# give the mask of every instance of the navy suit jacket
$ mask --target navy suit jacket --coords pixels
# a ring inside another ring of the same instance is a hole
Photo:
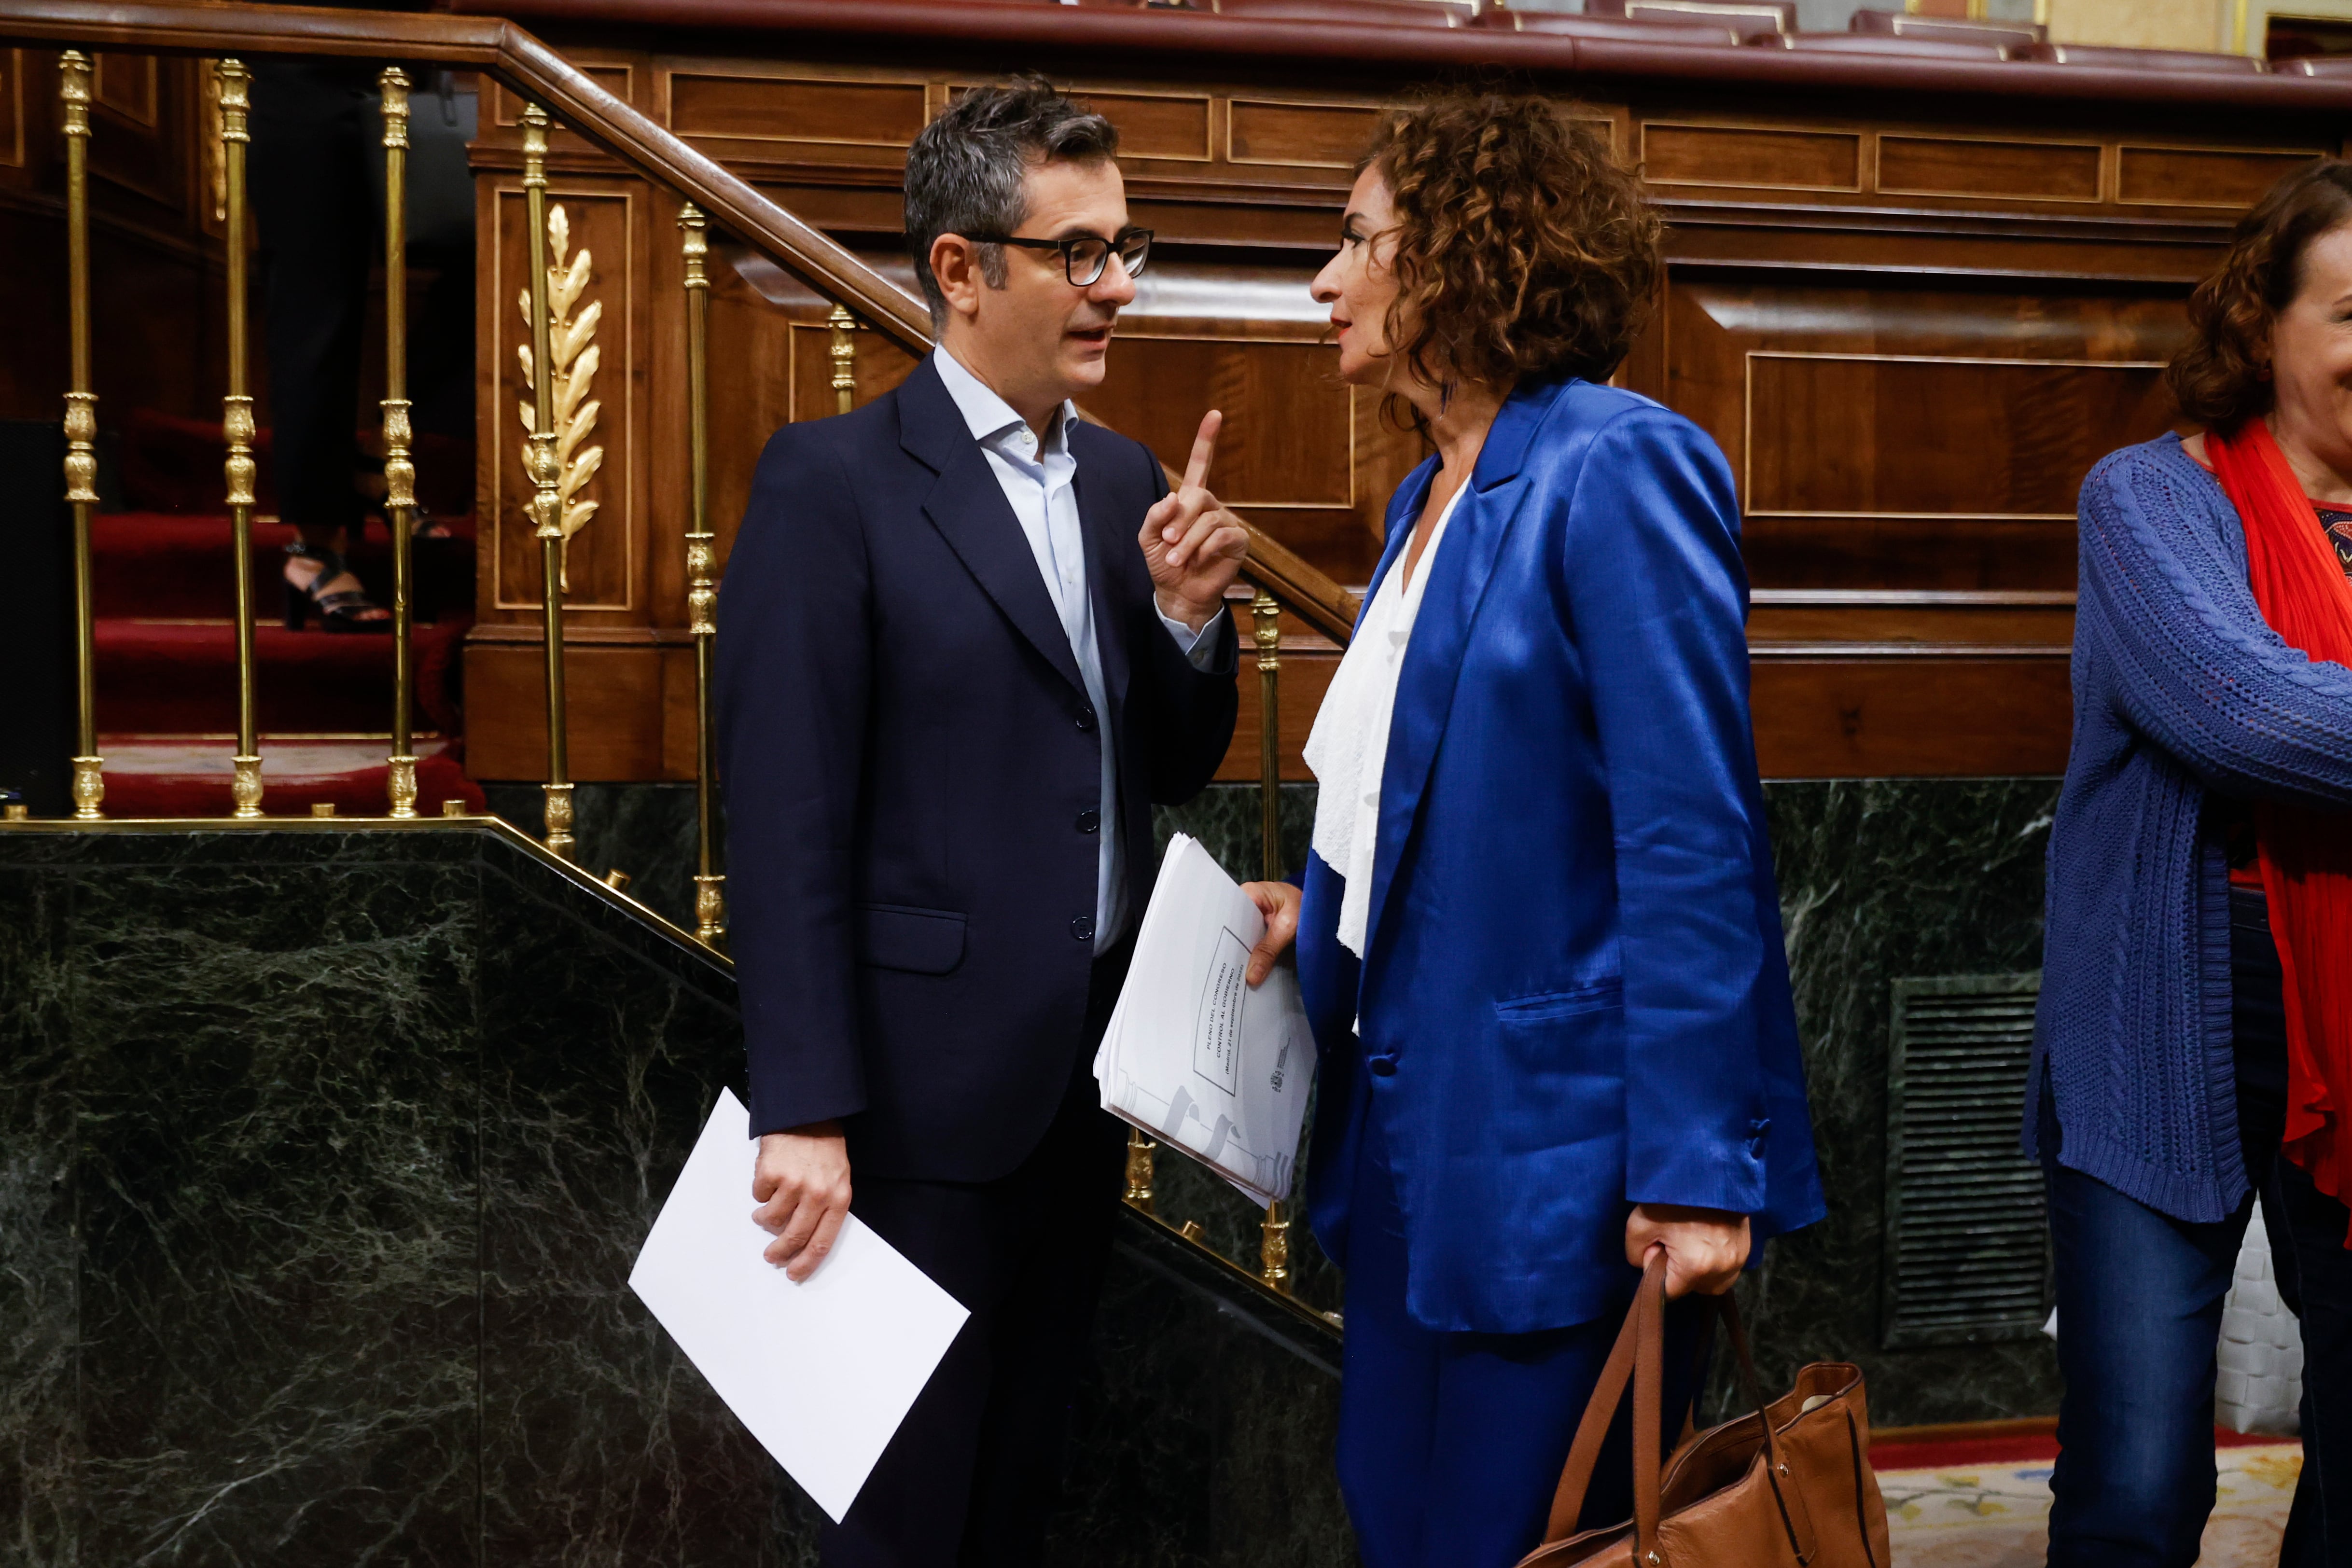
[[[962,1182],[992,1179],[1015,1168],[1041,1139],[1083,1059],[1098,865],[1101,746],[1116,747],[1132,924],[1139,920],[1155,873],[1150,803],[1185,800],[1208,781],[1229,744],[1235,716],[1235,632],[1223,617],[1211,668],[1194,668],[1160,620],[1138,536],[1145,510],[1167,490],[1158,461],[1139,444],[1092,425],[1069,432],[1108,714],[1096,714],[1030,547],[982,451],[928,360],[901,387],[849,415],[784,426],[767,444],[719,593],[717,700],[728,830],[730,940],[740,984],[755,1134],[845,1117],[857,1174]]]
[[[1622,1309],[1633,1276],[1622,1251],[1627,1207],[1636,1202],[1696,1205],[1752,1215],[1758,1239],[1823,1214],[1749,719],[1737,494],[1720,452],[1692,423],[1636,394],[1573,379],[1523,385],[1505,403],[1434,559],[1401,673],[1385,758],[1364,963],[1336,942],[1340,874],[1311,859],[1298,943],[1298,967],[1322,1057],[1308,1201],[1318,1238],[1344,1267],[1349,1194],[1364,1116],[1379,1116],[1407,1228],[1409,1312],[1432,1329],[1519,1333],[1581,1322]],[[1393,568],[1429,492],[1434,458],[1410,476],[1392,502],[1379,578]]]

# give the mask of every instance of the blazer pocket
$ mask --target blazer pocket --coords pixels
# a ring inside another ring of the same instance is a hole
[[[1622,1006],[1622,978],[1613,978],[1565,989],[1542,992],[1496,1001],[1494,1009],[1498,1019],[1511,1023],[1570,1017]]]
[[[890,905],[868,904],[860,907],[860,961],[868,966],[921,974],[940,975],[950,972],[961,963],[965,945],[966,917],[962,913]]]

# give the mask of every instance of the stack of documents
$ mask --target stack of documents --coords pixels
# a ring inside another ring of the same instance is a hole
[[[1277,966],[1257,988],[1246,985],[1247,957],[1264,933],[1264,917],[1254,903],[1196,841],[1180,833],[1171,842],[1139,935],[1130,971],[1094,1063],[1105,1109],[1212,1166],[1262,1206],[1288,1197],[1316,1056],[1294,969]]]

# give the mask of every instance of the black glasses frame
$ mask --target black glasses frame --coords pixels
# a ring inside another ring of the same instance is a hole
[[[1132,226],[1108,241],[1097,235],[1083,235],[1059,240],[979,234],[963,236],[979,243],[1007,245],[1039,250],[1059,250],[1064,262],[1066,278],[1073,287],[1091,287],[1106,273],[1111,254],[1118,254],[1130,279],[1143,274],[1156,231]],[[1081,277],[1078,251],[1087,246],[1102,246],[1087,276]]]

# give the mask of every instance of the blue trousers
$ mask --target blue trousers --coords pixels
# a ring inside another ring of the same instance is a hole
[[[1540,1541],[1570,1442],[1622,1322],[1622,1307],[1601,1319],[1538,1333],[1494,1334],[1434,1332],[1414,1322],[1405,1307],[1406,1251],[1393,1183],[1374,1123],[1360,1140],[1347,1242],[1343,1372],[1337,1461],[1339,1478],[1366,1568],[1508,1568]],[[1703,1374],[1701,1337],[1714,1323],[1710,1307],[1687,1300],[1669,1304],[1663,1443],[1672,1448]],[[1601,1456],[1582,1517],[1587,1528],[1631,1519],[1631,1400],[1626,1400]],[[1627,1267],[1621,1301],[1629,1304],[1640,1273]]]
[[[2042,1136],[2056,1267],[2060,1365],[2064,1379],[2048,1556],[2051,1568],[2189,1568],[2216,1496],[2213,1436],[2219,1326],[2252,1201],[2221,1222],[2192,1225],[2160,1213],[2055,1160],[2059,1134],[2046,1111]],[[2306,1359],[2301,1416],[2305,1456],[2280,1559],[2283,1568],[2339,1568],[2352,1562],[2352,1295],[2346,1207],[2316,1190],[2305,1172],[2277,1155],[2284,1115],[2286,1069],[2280,965],[2261,893],[2232,890],[2232,956],[2239,1112],[2245,1165],[2262,1201],[2282,1297],[2300,1319]]]

